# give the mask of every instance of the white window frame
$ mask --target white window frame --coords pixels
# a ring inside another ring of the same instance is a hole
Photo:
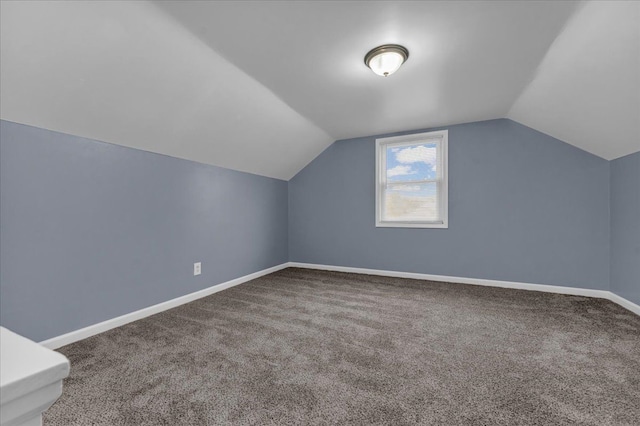
[[[448,228],[448,130],[437,131],[415,134],[376,139],[376,212],[376,227],[428,228]],[[384,195],[384,189],[387,184],[386,167],[386,154],[388,145],[404,146],[414,145],[420,143],[435,143],[438,151],[438,176],[434,179],[421,180],[412,183],[421,183],[435,181],[440,185],[439,192],[440,198],[439,207],[441,211],[441,221],[381,221]]]

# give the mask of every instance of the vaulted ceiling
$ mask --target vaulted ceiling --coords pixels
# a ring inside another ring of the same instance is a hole
[[[508,117],[609,160],[640,150],[640,2],[511,1],[443,2],[321,2],[190,2],[25,2],[1,1],[0,115],[3,119],[215,165],[288,180],[336,139],[504,117]],[[410,50],[410,60],[395,74],[387,79],[374,75],[363,63],[364,54],[376,45],[399,42]]]

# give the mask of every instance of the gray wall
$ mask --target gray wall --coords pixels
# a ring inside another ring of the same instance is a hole
[[[623,297],[632,302],[640,305],[640,152],[611,161],[611,291]]]
[[[0,125],[0,319],[2,325],[37,341],[61,334],[189,293],[287,261],[287,182],[196,163],[3,121]],[[203,275],[194,278],[192,271],[194,261],[202,261]]]
[[[374,210],[375,136],[339,141],[333,144],[289,182],[289,244],[291,261],[478,278],[600,289],[609,289],[609,162],[512,121],[503,119],[445,127],[449,130],[449,229],[431,229],[376,228]]]
[[[635,303],[640,303],[640,153],[609,162],[507,119],[450,126],[450,229],[420,229],[374,228],[374,136],[336,142],[290,181],[286,182],[121,147],[0,120],[0,324],[37,341],[49,338],[291,260],[303,262],[604,289],[610,289]],[[192,268],[194,261],[203,261],[203,275],[194,278]]]

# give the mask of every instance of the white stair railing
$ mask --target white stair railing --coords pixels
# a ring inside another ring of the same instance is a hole
[[[48,409],[58,398],[62,392],[62,380],[69,375],[70,363],[66,357],[4,328],[0,326],[0,426],[42,426],[42,413]]]

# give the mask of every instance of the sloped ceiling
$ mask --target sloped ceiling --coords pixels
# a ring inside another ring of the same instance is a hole
[[[570,18],[561,34],[557,37],[538,68],[536,75],[511,108],[508,117],[609,160],[640,150],[640,1],[621,2],[592,2],[585,4]]]
[[[609,159],[640,150],[640,2],[577,3],[556,1],[498,2],[351,2],[11,2],[1,3],[0,118],[104,141],[282,179],[289,179],[336,139],[495,118],[508,117]],[[411,51],[411,57],[398,73],[388,78],[377,77],[362,63],[365,52],[383,43],[401,43]]]
[[[172,18],[152,4],[134,1],[38,2],[6,2],[1,3],[0,113],[3,119],[99,140],[281,179],[289,179],[334,140],[330,136],[249,75],[223,58]]]

